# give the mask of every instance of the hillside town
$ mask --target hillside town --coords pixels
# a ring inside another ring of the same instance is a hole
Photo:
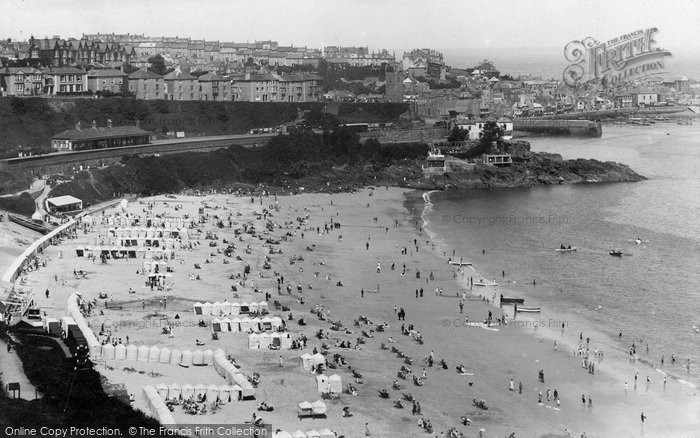
[[[326,46],[321,49],[306,47],[283,46],[275,41],[258,41],[241,43],[197,40],[186,37],[152,37],[141,34],[99,34],[85,34],[79,38],[31,38],[27,41],[3,40],[0,44],[0,96],[82,97],[131,97],[148,100],[274,102],[410,102],[416,117],[433,118],[463,117],[470,119],[540,116],[621,108],[638,108],[655,106],[698,105],[700,101],[700,83],[686,77],[666,78],[653,77],[612,88],[601,82],[575,88],[567,86],[560,78],[512,77],[487,59],[468,69],[447,65],[441,52],[431,49],[415,49],[399,55],[386,49],[371,50],[367,47]]]

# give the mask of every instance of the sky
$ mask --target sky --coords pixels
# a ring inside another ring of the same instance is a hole
[[[78,38],[84,33],[132,33],[153,36],[187,36],[196,39],[242,42],[260,40],[277,40],[280,44],[320,48],[325,45],[369,46],[370,50],[385,48],[399,52],[406,49],[427,47],[436,49],[564,47],[568,42],[590,36],[602,41],[643,28],[655,27],[659,29],[656,39],[660,47],[672,51],[700,49],[700,0],[480,0],[289,0],[2,0],[3,6],[0,16],[0,37],[18,40],[55,35]]]

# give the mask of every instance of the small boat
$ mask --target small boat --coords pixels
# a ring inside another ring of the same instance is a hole
[[[573,252],[577,250],[577,248],[575,247],[572,247],[568,248],[557,248],[556,251],[559,252]]]
[[[612,250],[608,253],[613,256],[620,257],[622,256],[622,251],[620,250]]]
[[[472,262],[464,261],[451,260],[447,262],[451,265],[460,266],[471,266],[472,264]]]
[[[520,306],[515,309],[516,312],[525,313],[538,313],[542,310],[541,309],[540,307],[520,307]]]
[[[505,297],[501,294],[500,300],[501,304],[509,303],[522,304],[523,304],[525,299],[523,298]]]
[[[31,219],[16,215],[12,214],[8,214],[9,220],[25,227],[41,233],[46,234],[53,230],[53,227],[46,223],[40,220]]]
[[[498,286],[498,283],[494,281],[492,282],[488,282],[483,280],[485,279],[481,279],[480,281],[472,283],[474,284],[472,285],[479,286]]]

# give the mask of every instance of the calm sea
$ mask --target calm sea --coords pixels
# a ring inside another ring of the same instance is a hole
[[[455,254],[473,262],[475,270],[488,279],[495,279],[501,284],[495,289],[507,296],[524,296],[528,306],[541,306],[545,317],[580,323],[579,327],[591,327],[606,347],[626,351],[633,340],[649,345],[650,353],[640,357],[657,363],[663,353],[669,365],[671,353],[684,362],[689,356],[692,361],[691,374],[687,374],[682,363],[664,369],[672,374],[695,383],[700,383],[700,335],[692,328],[700,322],[700,126],[683,126],[667,122],[650,127],[604,126],[603,138],[529,138],[533,150],[559,153],[565,158],[588,158],[625,163],[650,179],[641,183],[586,184],[509,189],[432,192],[424,215],[426,229],[448,255]],[[575,253],[564,254],[554,251],[562,244],[579,248]],[[621,249],[625,255],[621,259],[608,254],[611,248]],[[643,239],[643,244],[635,244],[635,238]]]

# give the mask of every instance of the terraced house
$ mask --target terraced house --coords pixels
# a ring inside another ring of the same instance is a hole
[[[73,67],[54,67],[44,71],[44,94],[49,95],[66,95],[76,93],[82,93],[87,91],[87,72]]]
[[[273,74],[248,74],[232,77],[232,85],[233,100],[255,102],[301,102],[318,101],[321,95],[320,88],[321,77],[315,74],[307,73],[281,75]]]
[[[187,73],[183,72],[177,67],[176,69],[163,77],[163,80],[165,84],[165,100],[199,100],[197,78]]]
[[[100,92],[121,93],[128,90],[128,85],[127,74],[121,71],[113,69],[92,69],[87,74],[87,78],[88,90],[94,92]]]
[[[165,97],[166,89],[163,77],[153,72],[143,69],[135,72],[128,76],[128,90],[135,95],[137,99],[153,100],[154,99],[164,99]]]

